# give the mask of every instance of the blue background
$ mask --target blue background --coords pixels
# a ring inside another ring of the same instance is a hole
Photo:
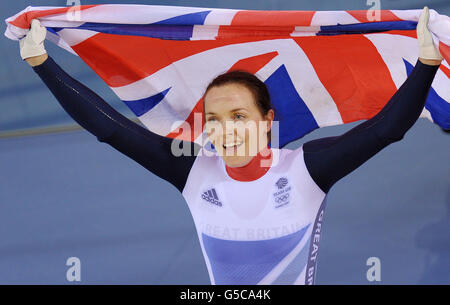
[[[2,61],[0,65],[0,146],[0,284],[73,284],[66,280],[66,259],[74,256],[81,259],[81,284],[208,284],[209,280],[191,217],[184,200],[174,187],[157,177],[83,130],[30,136],[11,136],[11,131],[75,124],[27,64],[20,60],[18,43],[4,38],[0,40]],[[369,257],[378,257],[381,261],[381,284],[450,284],[450,168],[449,163],[450,135],[425,119],[419,119],[402,141],[391,145],[335,185],[330,192],[325,217],[316,284],[374,284],[366,280],[366,262]],[[274,0],[268,1],[110,1],[81,1],[81,4],[126,3],[250,9],[295,10],[320,10],[369,9],[365,0],[327,1]],[[78,58],[48,42],[47,51],[70,74],[87,85],[125,115],[132,117],[131,113],[98,76]],[[426,5],[450,17],[450,4],[448,0],[422,1],[401,0],[393,1],[381,0],[381,9],[419,9]],[[66,1],[16,1],[0,1],[1,17],[5,19],[28,6],[66,6]],[[359,122],[341,126],[321,128],[290,144],[287,148],[296,148],[306,141],[321,137],[341,134]]]

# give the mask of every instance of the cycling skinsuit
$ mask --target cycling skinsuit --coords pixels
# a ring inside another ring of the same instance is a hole
[[[317,256],[327,195],[333,184],[354,170],[389,144],[401,140],[409,128],[415,123],[422,111],[433,80],[439,66],[430,66],[417,61],[415,67],[403,84],[378,114],[339,136],[323,138],[307,142],[297,149],[265,148],[270,156],[256,155],[248,165],[238,168],[228,168],[219,155],[207,156],[198,144],[180,141],[180,146],[190,148],[191,155],[174,156],[171,151],[172,139],[158,135],[124,117],[88,88],[74,79],[63,70],[49,57],[44,63],[33,68],[69,115],[84,128],[97,137],[98,141],[108,144],[137,162],[156,175],[174,185],[183,195],[188,205],[194,221],[201,247],[212,284],[314,284]],[[262,168],[259,161],[267,161],[271,166]]]

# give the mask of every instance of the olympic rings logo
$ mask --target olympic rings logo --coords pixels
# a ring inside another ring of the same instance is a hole
[[[289,198],[289,193],[285,194],[281,196],[275,198],[275,201],[278,203],[282,203],[286,202]]]

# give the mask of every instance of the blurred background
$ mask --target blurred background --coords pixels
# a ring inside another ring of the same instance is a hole
[[[18,43],[3,37],[0,41],[0,51],[3,58],[0,71],[0,284],[74,284],[66,280],[66,262],[69,257],[78,257],[81,261],[81,284],[210,284],[190,213],[183,198],[175,188],[81,129],[63,110],[49,91],[29,66],[20,59]],[[334,186],[329,195],[321,243],[316,284],[375,284],[366,279],[368,257],[379,257],[381,265],[381,284],[450,284],[450,135],[425,119],[419,119],[402,141],[392,144]],[[349,10],[370,9],[372,0],[327,0],[315,1],[293,0],[260,0],[122,1],[95,1],[81,0],[81,4],[125,3],[267,10]],[[47,42],[46,50],[67,72],[91,88],[119,111],[129,117],[134,116],[109,88],[81,59]],[[381,0],[381,9],[420,9],[426,5],[442,14],[450,16],[450,0]],[[74,1],[58,0],[24,1],[0,1],[1,19],[5,19],[30,6],[66,6]],[[293,149],[311,139],[341,134],[360,122],[320,129],[287,146]],[[3,23],[2,34],[6,27]]]

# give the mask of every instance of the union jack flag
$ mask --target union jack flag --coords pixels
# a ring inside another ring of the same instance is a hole
[[[279,145],[282,146],[320,127],[343,124],[373,117],[387,102],[407,78],[418,58],[416,27],[421,10],[381,10],[377,20],[373,20],[371,11],[263,11],[171,6],[110,4],[112,5],[86,5],[75,7],[29,7],[6,20],[7,26],[5,36],[16,41],[26,35],[32,19],[37,18],[47,29],[47,39],[79,57],[97,73],[148,129],[161,135],[197,141],[203,132],[204,119],[200,128],[194,126],[194,114],[202,113],[203,103],[202,96],[207,85],[215,76],[233,69],[246,70],[258,76],[268,87],[279,125]],[[430,9],[429,28],[433,35],[435,44],[445,59],[437,73],[421,116],[426,118],[444,128],[450,129],[450,18]],[[195,131],[186,136],[175,122],[185,122]]]

